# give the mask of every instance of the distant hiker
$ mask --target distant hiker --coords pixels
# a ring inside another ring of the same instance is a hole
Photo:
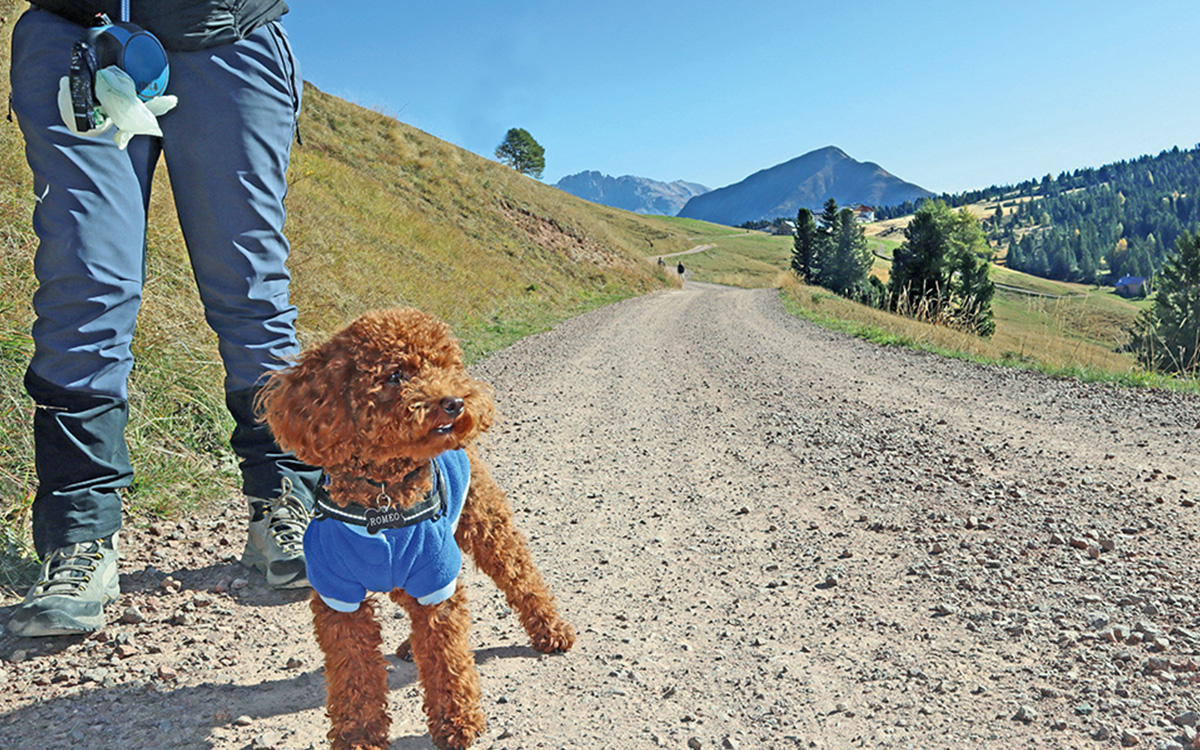
[[[6,626],[19,637],[87,634],[104,626],[103,607],[119,598],[117,535],[122,523],[121,493],[134,479],[124,437],[129,408],[126,382],[134,363],[130,345],[145,281],[146,217],[152,178],[161,153],[166,160],[177,213],[207,319],[216,334],[225,371],[225,400],[233,422],[231,445],[239,459],[250,518],[243,563],[261,570],[274,589],[308,586],[301,542],[320,472],[279,448],[269,428],[257,420],[253,406],[261,378],[300,352],[295,333],[296,308],[289,302],[288,242],[283,233],[286,173],[300,106],[302,80],[280,18],[288,10],[284,0],[166,0],[132,3],[131,23],[141,25],[139,55],[155,47],[145,40],[157,38],[170,63],[166,92],[179,102],[149,129],[129,129],[114,143],[112,130],[123,130],[117,108],[91,111],[91,102],[79,97],[84,117],[69,117],[74,101],[68,84],[73,50],[89,30],[99,12],[114,13],[115,2],[96,0],[39,0],[12,26],[11,107],[22,131],[35,194],[33,226],[39,237],[34,261],[40,286],[33,298],[33,354],[23,382],[36,407],[32,424],[38,488],[32,506],[33,541],[43,564],[39,577]],[[140,70],[123,62],[99,70],[130,81]],[[96,128],[79,130],[80,119]],[[80,88],[96,81],[77,78]]]
[[[677,272],[680,277],[683,277],[685,274],[685,266],[680,262],[677,266]]]
[[[657,265],[660,267],[665,267],[665,262],[660,256],[657,260]]]

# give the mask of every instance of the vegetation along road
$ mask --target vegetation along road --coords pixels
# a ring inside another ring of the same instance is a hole
[[[481,748],[1014,748],[1193,747],[1200,701],[1200,605],[1196,583],[1200,401],[1190,395],[1092,385],[873,345],[786,315],[776,292],[691,284],[600,309],[501,351],[473,369],[495,385],[502,418],[484,443],[499,481],[508,487],[542,570],[580,634],[575,651],[550,658],[534,654],[494,588],[470,572],[474,641],[490,723]],[[323,679],[302,596],[269,591],[232,561],[240,551],[243,520],[234,504],[201,517],[127,530],[119,619],[100,639],[51,645],[6,637],[0,644],[0,747],[307,748],[324,746]],[[393,749],[427,747],[413,666],[392,660]],[[384,631],[390,647],[401,642],[406,622],[389,618]]]

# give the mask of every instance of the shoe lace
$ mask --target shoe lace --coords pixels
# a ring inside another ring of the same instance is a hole
[[[93,541],[61,547],[54,550],[44,564],[37,585],[37,595],[42,596],[58,594],[72,595],[86,587],[97,568],[96,563],[103,559],[100,541]]]
[[[311,512],[293,492],[293,485],[290,479],[284,477],[280,496],[273,501],[267,519],[267,527],[281,549],[291,552],[302,548],[303,535],[311,516]]]

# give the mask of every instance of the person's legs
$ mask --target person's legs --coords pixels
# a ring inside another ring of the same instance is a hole
[[[256,420],[253,403],[265,374],[283,367],[299,352],[295,332],[296,309],[289,301],[288,243],[283,234],[286,175],[299,105],[301,81],[282,26],[272,22],[233,44],[192,52],[172,53],[170,92],[179,97],[179,105],[161,119],[164,149],[180,220],[209,324],[218,335],[220,352],[226,368],[226,402],[236,424],[230,443],[240,458],[244,492],[251,500],[252,524],[245,562],[264,571],[273,586],[306,586],[300,541],[320,471],[299,461],[278,446],[267,425]]]
[[[116,594],[114,537],[121,524],[120,489],[129,485],[132,475],[123,434],[128,412],[126,380],[132,366],[130,347],[144,278],[146,204],[159,145],[155,139],[137,138],[122,152],[106,137],[76,137],[61,121],[56,101],[59,78],[66,75],[70,48],[84,30],[48,12],[33,9],[23,14],[12,33],[12,107],[23,133],[37,201],[32,221],[39,240],[34,265],[39,287],[33,298],[35,351],[24,383],[36,406],[34,418],[35,462],[39,483],[32,511],[35,548],[46,563],[42,577],[99,580],[97,587],[77,579],[64,586],[41,580],[10,625],[16,631],[29,636],[91,630],[103,623],[101,607]],[[71,598],[85,597],[86,606]]]

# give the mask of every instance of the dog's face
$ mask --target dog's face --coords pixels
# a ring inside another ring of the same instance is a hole
[[[380,311],[364,315],[324,344],[303,353],[295,366],[273,374],[261,396],[261,410],[281,446],[294,452],[300,460],[328,469],[342,465],[378,466],[405,460],[422,463],[447,450],[462,447],[491,426],[495,412],[489,387],[469,377],[463,365],[461,349],[446,324],[413,308]]]

